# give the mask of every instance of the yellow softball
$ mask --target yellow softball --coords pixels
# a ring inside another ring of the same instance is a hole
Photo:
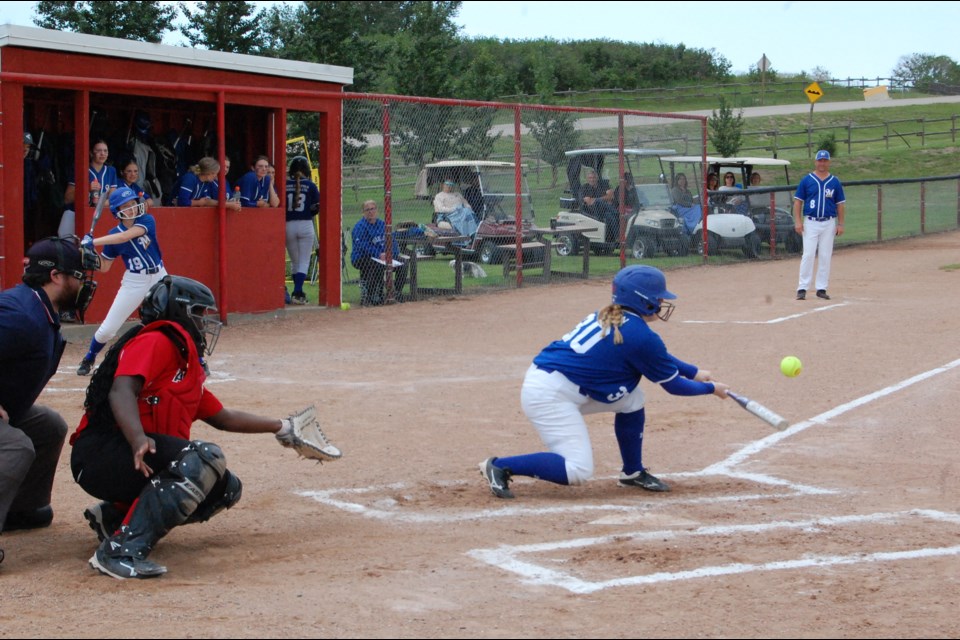
[[[796,377],[802,372],[802,364],[798,357],[792,356],[788,356],[783,358],[780,364],[781,373],[788,377]]]

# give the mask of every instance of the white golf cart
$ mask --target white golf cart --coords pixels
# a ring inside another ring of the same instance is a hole
[[[659,252],[668,255],[686,255],[689,246],[676,215],[670,211],[671,201],[668,186],[663,181],[664,172],[660,157],[675,154],[674,150],[652,149],[624,149],[624,172],[632,174],[635,187],[637,207],[626,214],[624,235],[628,252],[635,259],[649,258]],[[582,250],[592,250],[597,255],[606,255],[620,248],[618,233],[608,226],[603,215],[586,211],[581,198],[589,172],[597,172],[600,191],[609,191],[611,183],[619,183],[619,151],[615,147],[567,151],[568,161],[567,173],[571,189],[560,201],[562,209],[551,223],[559,229],[565,226],[592,226],[597,230],[583,234],[583,239],[589,242],[589,247],[582,247],[574,235],[556,234],[557,253],[562,256],[578,254]],[[607,203],[611,210],[615,205]]]
[[[502,256],[498,246],[516,243],[516,215],[515,163],[480,160],[449,160],[425,165],[418,175],[414,193],[418,199],[433,200],[445,181],[451,180],[457,184],[456,189],[470,205],[470,209],[450,214],[433,213],[431,223],[426,226],[437,235],[457,235],[470,238],[463,248],[465,253],[472,253],[483,263],[488,264],[500,261]],[[533,240],[534,236],[529,230],[534,224],[533,205],[525,174],[526,167],[522,164],[521,189],[521,235],[524,241]],[[448,247],[426,245],[418,252],[449,251]]]
[[[777,159],[741,157],[734,158],[706,156],[708,172],[716,174],[721,182],[725,173],[732,172],[739,188],[726,193],[712,193],[708,202],[707,229],[707,246],[713,252],[729,249],[740,249],[747,258],[758,258],[761,252],[761,243],[770,239],[769,210],[769,193],[751,194],[749,190],[742,191],[742,185],[749,185],[750,174],[762,167],[782,168],[786,172],[789,161]],[[688,179],[688,186],[694,194],[693,207],[674,206],[674,210],[684,221],[684,231],[689,233],[694,250],[702,255],[704,250],[704,237],[702,231],[702,158],[698,156],[669,156],[662,159],[667,167],[672,185],[679,173],[684,173]],[[788,209],[776,207],[776,241],[783,242],[790,252],[802,246],[802,238],[797,245],[797,235],[793,228],[793,221]],[[786,184],[789,179],[785,172]]]

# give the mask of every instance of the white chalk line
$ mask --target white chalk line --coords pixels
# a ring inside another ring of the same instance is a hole
[[[739,324],[746,325],[769,324],[776,324],[800,318],[809,315],[835,309],[846,306],[851,303],[847,302],[842,302],[829,305],[823,307],[819,307],[802,312],[768,320],[749,321],[739,320],[682,320],[681,323],[694,324]]]
[[[960,545],[947,547],[884,551],[871,553],[860,552],[844,555],[819,555],[805,554],[800,558],[759,563],[735,563],[705,566],[694,569],[674,572],[659,572],[601,581],[589,581],[559,570],[546,567],[519,559],[520,555],[588,547],[626,541],[664,540],[711,536],[728,536],[765,533],[780,529],[800,529],[807,533],[819,533],[823,528],[865,523],[877,525],[889,524],[895,525],[907,518],[925,518],[960,526],[960,518],[957,514],[928,510],[841,516],[797,521],[783,521],[745,525],[707,526],[689,530],[673,530],[645,531],[555,542],[513,546],[502,545],[494,549],[477,549],[467,552],[468,556],[517,575],[525,584],[559,587],[580,595],[616,587],[655,584],[764,571],[771,571],[895,561],[960,555]],[[563,563],[563,558],[551,561],[552,566]]]

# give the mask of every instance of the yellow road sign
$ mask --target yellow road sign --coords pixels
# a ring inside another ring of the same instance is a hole
[[[807,97],[811,104],[816,102],[818,100],[823,96],[823,92],[818,83],[813,81],[804,91]]]

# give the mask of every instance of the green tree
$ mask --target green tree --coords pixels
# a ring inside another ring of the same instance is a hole
[[[173,7],[162,6],[162,2],[152,1],[82,2],[60,1],[41,1],[36,4],[34,23],[44,28],[156,43],[160,42],[165,32],[173,30],[176,11]]]
[[[894,79],[902,84],[911,85],[919,91],[930,93],[957,93],[960,89],[960,66],[949,57],[915,53],[909,56],[902,56],[893,72]]]
[[[186,37],[192,46],[205,48],[211,50],[245,54],[257,53],[261,38],[261,31],[256,8],[252,2],[225,0],[217,1],[210,0],[200,3],[199,9],[193,10],[182,1],[179,5],[186,19],[187,23],[178,29]]]
[[[715,109],[712,113],[712,117],[708,119],[708,138],[715,149],[722,157],[731,157],[737,154],[742,143],[743,113],[742,109],[735,115],[725,98],[721,95],[719,113]]]

